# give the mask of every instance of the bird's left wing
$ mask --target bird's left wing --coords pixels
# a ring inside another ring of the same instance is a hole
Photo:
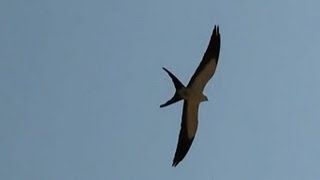
[[[202,93],[208,81],[210,80],[214,73],[217,65],[220,52],[220,38],[219,27],[215,26],[208,46],[206,51],[203,57],[201,62],[197,68],[190,81],[187,87],[189,87],[195,91],[201,92]]]

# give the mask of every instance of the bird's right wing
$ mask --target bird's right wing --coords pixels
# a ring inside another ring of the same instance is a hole
[[[183,109],[181,127],[179,138],[176,151],[172,166],[177,166],[179,162],[183,160],[189,150],[191,146],[197,130],[198,122],[198,109],[199,105],[198,103],[188,102],[186,99],[184,102]]]

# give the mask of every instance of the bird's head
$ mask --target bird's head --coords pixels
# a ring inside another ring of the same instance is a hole
[[[202,97],[202,101],[208,101],[208,100],[207,96],[203,95]]]

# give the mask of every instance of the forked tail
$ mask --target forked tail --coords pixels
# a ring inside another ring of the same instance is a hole
[[[179,90],[185,88],[185,87],[170,71],[163,67],[163,70],[166,71],[172,80],[172,81],[174,84],[176,91],[173,97],[165,103],[161,105],[160,104],[160,108],[165,107],[169,105],[173,104],[183,99],[178,93]]]

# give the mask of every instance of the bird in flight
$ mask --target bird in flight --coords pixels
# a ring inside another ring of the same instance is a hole
[[[172,166],[174,167],[178,165],[183,159],[186,155],[190,148],[195,136],[197,130],[198,122],[198,112],[199,104],[204,101],[208,101],[208,99],[203,93],[205,86],[214,74],[218,61],[220,50],[220,39],[219,26],[215,26],[213,30],[211,38],[209,44],[200,64],[197,68],[191,79],[186,87],[180,82],[178,78],[163,66],[163,70],[169,75],[173,82],[175,87],[176,91],[173,97],[165,103],[159,106],[162,108],[175,103],[181,100],[184,100],[182,118],[181,127],[177,146]]]

